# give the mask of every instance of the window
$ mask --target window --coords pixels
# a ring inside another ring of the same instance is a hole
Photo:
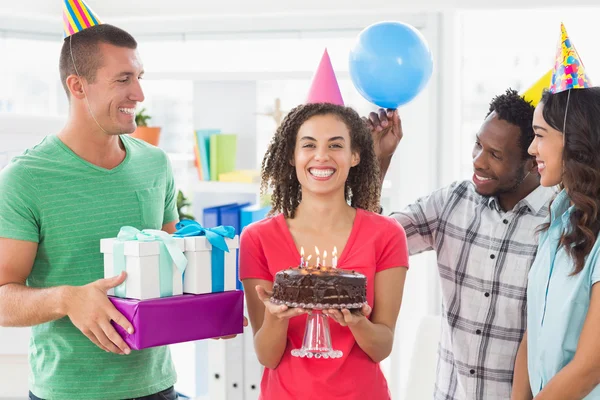
[[[489,103],[493,97],[504,92],[509,87],[522,92],[553,67],[556,48],[560,35],[560,23],[564,22],[567,31],[582,59],[591,78],[600,77],[600,54],[596,50],[596,39],[599,34],[597,21],[600,16],[600,8],[586,9],[578,8],[576,13],[571,9],[526,10],[512,11],[474,11],[464,12],[461,16],[461,70],[459,78],[461,83],[461,131],[459,135],[461,143],[461,176],[469,180],[472,174],[471,153],[475,135],[487,113]]]
[[[61,42],[20,38],[16,37],[0,37],[0,54],[4,55],[0,64],[0,113],[20,113],[32,115],[51,115],[67,113],[67,100],[60,82],[58,64]]]

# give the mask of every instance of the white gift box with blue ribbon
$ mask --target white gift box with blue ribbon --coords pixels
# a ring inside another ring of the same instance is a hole
[[[108,295],[124,298],[144,300],[179,295],[183,294],[183,275],[187,265],[187,261],[184,254],[185,244],[183,238],[175,238],[165,232],[156,230],[146,230],[140,231],[132,227],[123,227],[115,238],[100,239],[100,250],[104,255],[104,277],[108,278],[119,275],[122,270],[128,274],[124,283],[109,291]]]
[[[203,294],[237,290],[237,250],[239,246],[239,238],[235,233],[235,229],[230,226],[221,226],[213,228],[204,228],[197,221],[184,220],[177,224],[178,231],[174,233],[174,237],[183,237],[185,244],[185,256],[188,261],[184,275],[183,284],[183,292],[190,294]]]

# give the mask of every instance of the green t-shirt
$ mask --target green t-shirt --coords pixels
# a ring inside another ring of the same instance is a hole
[[[17,157],[0,172],[0,237],[37,242],[38,250],[32,270],[27,280],[28,287],[42,288],[64,285],[80,286],[103,278],[103,256],[100,252],[100,238],[115,237],[121,227],[127,225],[142,229],[161,229],[162,225],[178,219],[173,175],[168,158],[162,150],[123,134],[121,138],[126,150],[126,157],[120,165],[111,170],[98,167],[77,156],[57,136],[48,136],[41,143]],[[96,346],[66,318],[32,327],[29,353],[30,365],[30,390],[38,397],[49,400],[96,399],[121,399],[138,397],[158,392],[172,386],[176,381],[176,373],[167,347],[159,347],[138,351],[132,350],[130,355],[109,354]]]

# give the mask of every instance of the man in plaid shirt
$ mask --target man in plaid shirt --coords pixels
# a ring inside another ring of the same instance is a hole
[[[547,218],[549,202],[555,192],[540,185],[536,161],[526,152],[533,138],[532,122],[534,107],[511,89],[491,100],[488,113],[476,137],[472,157],[474,173],[472,181],[455,182],[418,200],[401,211],[392,214],[405,228],[411,255],[430,250],[436,251],[442,292],[442,322],[434,400],[486,399],[510,399],[515,358],[526,324],[526,289],[528,272],[536,253],[537,245],[536,229]],[[380,109],[379,114],[371,113],[369,120],[382,170],[382,179],[403,133],[397,112]]]

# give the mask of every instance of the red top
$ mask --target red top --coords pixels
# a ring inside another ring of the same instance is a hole
[[[330,320],[330,328],[333,349],[344,352],[340,359],[312,359],[292,357],[291,350],[301,348],[307,315],[290,318],[286,349],[278,366],[274,369],[265,368],[261,384],[261,400],[309,399],[314,400],[342,400],[391,399],[387,384],[379,364],[372,361],[358,345],[350,329]],[[367,301],[374,309],[374,279],[377,272],[396,267],[408,267],[408,253],[406,235],[401,225],[395,219],[358,209],[348,241],[338,260],[338,268],[358,271],[367,277]],[[245,228],[241,236],[240,253],[240,279],[258,279],[273,281],[277,272],[300,264],[300,256],[283,215],[279,215],[256,222]]]

